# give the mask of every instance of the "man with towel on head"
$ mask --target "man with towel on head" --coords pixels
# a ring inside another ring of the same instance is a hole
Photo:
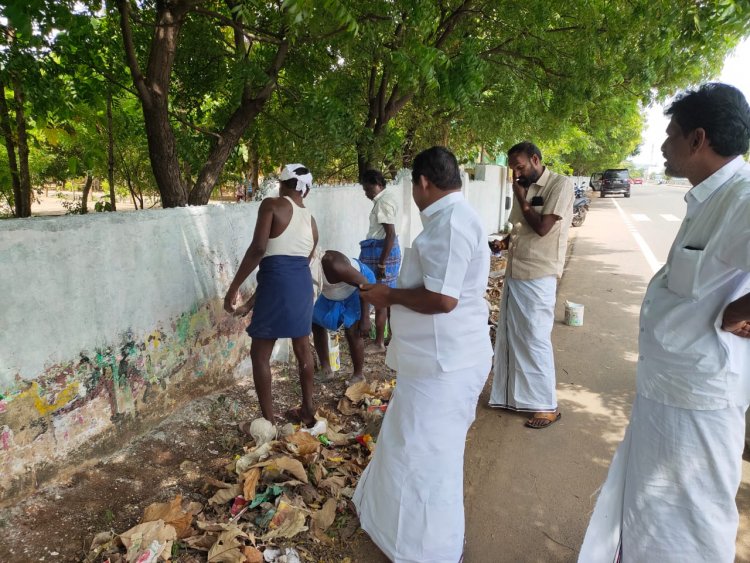
[[[324,376],[328,379],[333,378],[334,374],[330,364],[327,331],[335,331],[344,326],[353,366],[353,373],[348,382],[349,385],[366,380],[363,373],[364,361],[364,345],[363,338],[369,335],[370,329],[369,304],[360,299],[359,285],[376,283],[376,278],[371,269],[355,258],[350,258],[337,251],[327,250],[321,259],[322,273],[322,291],[315,304],[313,311],[313,323],[312,328],[315,346]]]
[[[317,228],[313,217],[302,202],[312,187],[312,174],[300,163],[285,166],[280,176],[279,197],[265,198],[260,205],[253,239],[225,296],[224,307],[227,312],[234,313],[237,294],[240,286],[255,269],[259,266],[252,318],[246,332],[252,338],[251,355],[254,382],[263,417],[274,423],[274,414],[271,387],[270,359],[276,339],[290,337],[299,368],[302,393],[302,406],[295,415],[308,428],[315,424],[313,400],[313,359],[309,341],[313,308],[313,285],[309,261],[318,240]]]
[[[489,273],[490,253],[481,219],[461,194],[461,177],[455,156],[444,147],[432,147],[415,157],[412,174],[412,194],[425,228],[406,252],[396,289],[382,284],[362,286],[361,298],[379,307],[391,306],[394,330],[386,361],[397,373],[397,384],[385,414],[373,458],[361,476],[353,498],[362,526],[387,557],[397,563],[457,563],[462,556],[464,540],[463,461],[467,431],[474,419],[478,398],[490,370],[492,353],[487,322],[487,307],[484,297]]]

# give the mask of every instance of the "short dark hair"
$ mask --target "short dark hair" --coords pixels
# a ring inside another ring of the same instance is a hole
[[[533,143],[529,141],[522,141],[513,146],[508,150],[507,154],[508,158],[515,154],[522,153],[526,155],[529,159],[535,155],[542,161],[542,154],[539,148]]]
[[[297,185],[297,178],[291,178],[287,180],[281,180],[280,183],[284,188],[295,190]],[[294,173],[298,175],[304,175],[309,173],[309,171],[306,167],[302,166],[295,169]]]
[[[412,176],[412,182],[416,184],[421,176],[424,176],[437,187],[444,190],[450,190],[460,188],[462,184],[457,160],[454,154],[446,148],[441,146],[434,146],[419,153],[413,161]]]
[[[363,172],[360,178],[360,183],[363,185],[368,184],[372,184],[384,187],[386,186],[386,182],[384,176],[380,171],[372,169],[368,169]]]
[[[715,82],[703,84],[696,90],[689,90],[679,95],[664,112],[675,120],[685,136],[699,127],[704,129],[710,146],[718,155],[727,157],[745,154],[750,146],[750,106],[740,90],[727,84]]]

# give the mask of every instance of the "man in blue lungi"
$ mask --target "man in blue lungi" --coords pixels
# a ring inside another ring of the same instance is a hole
[[[260,205],[253,239],[225,296],[224,307],[227,312],[234,313],[237,294],[240,286],[255,269],[259,266],[252,318],[246,332],[252,338],[251,355],[254,382],[263,417],[272,422],[274,418],[271,384],[270,359],[277,338],[291,338],[294,352],[298,362],[302,392],[302,404],[295,416],[307,427],[315,425],[313,398],[313,358],[309,343],[313,306],[313,285],[309,261],[318,240],[317,226],[309,210],[304,207],[303,200],[312,187],[312,175],[302,164],[290,164],[285,167],[280,176],[279,197],[266,198]]]
[[[334,374],[330,364],[327,331],[335,331],[344,326],[353,366],[353,372],[348,384],[364,381],[363,367],[364,363],[364,347],[363,338],[370,334],[369,304],[360,299],[359,286],[363,284],[375,284],[377,279],[371,269],[355,258],[350,258],[339,252],[328,249],[321,260],[323,276],[322,291],[315,304],[313,311],[313,323],[312,328],[315,346],[321,366],[321,370],[327,379],[331,379]]]
[[[396,231],[396,224],[400,206],[398,192],[386,189],[385,179],[378,170],[366,170],[360,180],[367,197],[374,202],[369,218],[369,228],[366,239],[360,242],[361,250],[359,259],[374,272],[379,283],[392,287],[396,286],[401,260],[401,252]],[[389,308],[375,307],[375,340],[372,346],[368,348],[367,352],[385,352],[385,334]]]

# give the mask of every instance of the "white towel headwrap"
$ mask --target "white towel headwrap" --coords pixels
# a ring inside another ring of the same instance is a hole
[[[306,190],[311,189],[313,178],[311,173],[299,175],[295,171],[300,168],[307,168],[303,165],[298,163],[296,164],[289,164],[285,166],[280,175],[280,180],[283,181],[293,179],[297,179],[296,190],[304,194]]]

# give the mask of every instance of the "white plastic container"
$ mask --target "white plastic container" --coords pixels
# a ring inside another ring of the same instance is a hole
[[[340,353],[339,342],[338,338],[338,334],[336,332],[332,337],[330,332],[328,335],[329,365],[330,363],[331,370],[335,372],[341,370]]]
[[[584,318],[584,305],[566,301],[565,304],[565,324],[569,326],[582,326]]]

